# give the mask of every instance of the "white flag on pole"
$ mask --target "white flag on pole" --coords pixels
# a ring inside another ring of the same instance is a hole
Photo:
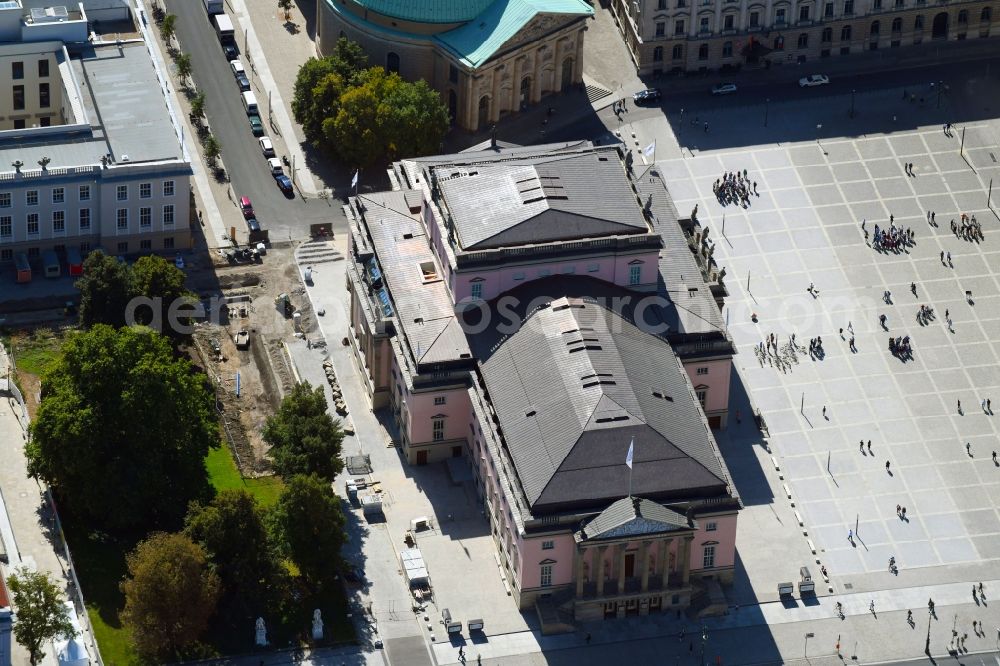
[[[358,183],[359,172],[357,169],[352,179],[351,186],[352,188],[356,187]]]
[[[633,465],[634,441],[634,436],[630,443],[626,459],[626,464],[631,470]]]
[[[655,154],[656,142],[655,140],[647,146],[646,146],[643,152],[645,156],[649,157]]]

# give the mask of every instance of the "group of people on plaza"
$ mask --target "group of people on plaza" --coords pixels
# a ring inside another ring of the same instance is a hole
[[[889,337],[889,349],[892,354],[904,362],[913,358],[912,353],[912,349],[909,336],[897,337]]]
[[[874,224],[872,247],[879,252],[907,252],[915,243],[915,233],[910,227],[896,227],[892,216],[890,216],[890,225],[888,229],[880,228],[878,224]],[[863,220],[861,225],[867,242],[868,238],[868,232],[866,228],[866,220]]]
[[[724,172],[722,179],[717,179],[713,185],[713,192],[721,205],[725,206],[731,204],[739,205],[744,208],[749,208],[751,195],[760,196],[757,190],[757,183],[748,179],[748,173],[746,169],[742,171]]]
[[[978,223],[974,214],[971,217],[963,212],[960,218],[960,222],[958,225],[953,218],[951,221],[951,227],[952,233],[962,240],[980,242],[984,240],[980,223]]]

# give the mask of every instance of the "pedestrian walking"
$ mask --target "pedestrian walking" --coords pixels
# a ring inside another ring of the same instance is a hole
[[[588,645],[590,644],[591,640],[591,634],[588,632],[586,635],[585,640]]]
[[[872,448],[871,440],[868,440],[867,444],[868,452],[868,453],[873,455]]]
[[[981,403],[981,407],[984,412],[986,412],[986,399],[984,398]]]
[[[992,413],[991,408],[991,399],[987,398],[986,402],[987,410],[988,413]]]
[[[863,439],[859,444],[860,451],[864,456],[865,454],[864,443]]]
[[[936,223],[936,213],[937,212],[933,211],[931,213],[931,221],[932,223]]]
[[[957,401],[957,410],[959,414],[962,414],[962,410],[961,403],[960,399],[958,400]]]
[[[947,263],[950,265],[952,264],[952,260],[951,255],[949,250],[946,254]]]
[[[709,125],[707,121],[705,122],[704,123],[704,133],[707,133]]]
[[[823,417],[826,418],[827,418],[827,408],[828,407],[824,406],[822,412]]]
[[[870,604],[870,612],[873,614],[875,614],[875,605],[873,599]]]
[[[850,529],[849,530],[848,540],[853,542],[853,531],[854,530]]]
[[[909,624],[913,624],[912,610],[908,610],[907,621]]]
[[[940,259],[942,264],[944,264],[944,251],[942,250],[940,254]]]
[[[852,324],[853,323],[849,321],[847,329],[853,334],[854,332]]]
[[[890,461],[887,460],[885,464],[885,468],[888,473],[890,470]]]
[[[911,282],[911,291],[915,297],[916,295],[917,297],[917,288],[915,284],[915,282]]]
[[[856,352],[855,340],[856,339],[852,336],[849,341],[849,348],[852,352]]]

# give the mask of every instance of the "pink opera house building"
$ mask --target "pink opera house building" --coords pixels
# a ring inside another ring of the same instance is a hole
[[[708,283],[657,170],[634,177],[619,148],[580,142],[531,147],[488,144],[460,154],[407,160],[392,165],[394,190],[354,197],[349,204],[351,237],[347,284],[351,301],[351,341],[374,408],[389,407],[398,428],[399,445],[410,464],[422,465],[464,455],[473,468],[505,576],[521,610],[537,605],[544,624],[554,628],[563,616],[584,620],[695,607],[705,613],[726,604],[720,586],[732,580],[739,499],[711,430],[726,427],[733,348],[715,299],[721,285]],[[630,445],[634,452],[631,468],[625,463]]]

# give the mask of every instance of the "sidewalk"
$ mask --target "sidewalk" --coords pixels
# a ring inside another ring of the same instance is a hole
[[[68,599],[74,602],[84,633],[82,639],[94,664],[98,663],[94,641],[86,614],[79,605],[63,553],[66,546],[58,530],[58,523],[43,524],[43,517],[51,516],[45,493],[45,487],[28,476],[23,451],[25,432],[20,419],[20,407],[11,397],[4,395],[0,401],[0,463],[0,533],[10,564],[4,567],[6,576],[21,567],[36,571],[51,573],[57,585],[66,591]],[[16,642],[13,646],[13,664],[29,664],[27,652]],[[56,666],[55,648],[51,644],[44,647],[46,655],[41,663],[47,666]],[[6,377],[8,366],[6,351],[0,345],[0,376]]]
[[[724,617],[706,619],[702,622],[679,622],[669,615],[655,615],[610,621],[589,626],[591,641],[584,632],[554,636],[540,636],[531,632],[491,636],[486,641],[464,646],[466,659],[480,655],[486,660],[500,659],[505,665],[519,655],[583,648],[591,650],[600,645],[678,637],[682,628],[687,638],[678,641],[677,654],[687,654],[690,637],[698,646],[702,626],[706,628],[710,637],[712,659],[719,654],[724,664],[759,664],[769,636],[784,661],[801,657],[803,635],[811,632],[815,639],[811,656],[834,656],[837,636],[841,636],[841,654],[851,657],[855,639],[866,663],[923,656],[928,618],[927,605],[928,597],[935,599],[937,619],[931,623],[931,654],[945,656],[953,625],[960,634],[969,633],[967,647],[972,651],[995,649],[1000,609],[971,604],[971,588],[966,582],[865,594],[853,594],[822,598],[808,605],[797,599],[790,608],[779,602],[739,608]],[[450,643],[438,643],[433,646],[436,663],[443,664],[459,662],[459,647]],[[656,648],[661,660],[671,655],[672,641],[657,640]],[[985,621],[986,637],[976,637],[971,631],[972,619]],[[988,598],[992,589],[1000,592],[1000,580],[983,581]],[[836,601],[842,602],[846,618],[842,622],[836,616]],[[913,610],[915,626],[911,628],[906,622],[906,610]],[[877,617],[868,611],[870,601],[875,601]]]

